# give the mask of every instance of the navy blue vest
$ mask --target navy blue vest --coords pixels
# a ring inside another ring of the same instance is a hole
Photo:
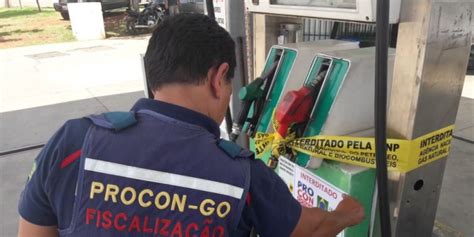
[[[234,145],[217,139],[204,128],[183,122],[149,110],[142,110],[135,113],[111,113],[89,117],[93,122],[86,136],[83,147],[72,222],[69,228],[60,231],[60,236],[76,237],[117,236],[175,236],[184,237],[193,236],[200,237],[205,236],[218,237],[231,236],[240,219],[250,182],[250,170],[247,153]]]

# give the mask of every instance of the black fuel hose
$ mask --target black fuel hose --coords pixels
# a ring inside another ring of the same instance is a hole
[[[387,148],[386,144],[387,140],[386,131],[387,97],[387,68],[388,54],[389,32],[389,0],[377,0],[376,17],[376,33],[375,66],[375,134],[376,156],[376,171],[378,194],[379,209],[380,213],[381,231],[382,237],[391,237],[391,233],[390,212],[388,196],[387,158]]]
[[[232,116],[230,107],[230,105],[227,109],[225,117],[226,131],[229,136],[232,134]]]

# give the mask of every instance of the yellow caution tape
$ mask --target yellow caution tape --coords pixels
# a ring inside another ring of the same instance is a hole
[[[261,133],[257,133],[255,137],[256,152],[256,156],[260,158],[263,154],[271,149],[274,156],[284,155],[286,146],[294,151],[300,152],[314,157],[328,159],[350,164],[371,168],[375,168],[375,143],[374,138],[320,135],[301,138],[295,138],[293,134],[285,138],[281,138],[278,133],[269,134]],[[406,172],[445,157],[449,154],[454,125],[451,125],[412,140],[390,139],[387,140],[387,163],[388,169],[397,171]]]

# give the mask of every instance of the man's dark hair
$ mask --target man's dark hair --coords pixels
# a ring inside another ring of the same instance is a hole
[[[228,32],[217,24],[217,22],[204,15],[198,14],[181,14],[176,16],[168,18],[161,23],[153,33],[148,46],[144,61],[147,80],[151,89],[157,89],[166,84],[175,83],[182,83],[198,85],[204,83],[209,69],[218,66],[223,63],[228,63],[230,67],[226,77],[230,80],[234,75],[234,70],[236,65],[235,50],[235,44]]]

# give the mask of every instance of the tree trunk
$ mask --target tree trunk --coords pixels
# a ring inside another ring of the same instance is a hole
[[[36,0],[37,6],[40,13],[42,11],[40,5],[39,0]]]

